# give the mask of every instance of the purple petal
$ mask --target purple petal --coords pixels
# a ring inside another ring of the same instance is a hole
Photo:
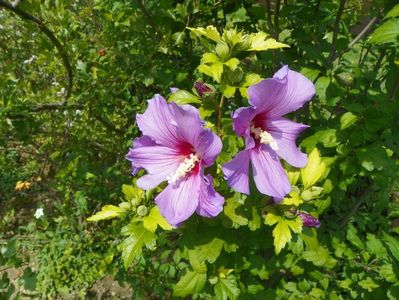
[[[170,184],[154,199],[161,213],[171,225],[177,225],[190,217],[195,211],[198,206],[199,191],[200,189],[202,176],[201,176],[199,171],[197,174],[193,174],[174,184]]]
[[[277,198],[282,198],[291,191],[291,186],[287,176],[283,168],[282,167],[278,157],[268,145],[262,145],[264,146],[254,148],[250,150],[252,166],[255,183],[259,191],[264,194]]]
[[[136,184],[141,187],[141,183],[143,189],[149,189],[155,187],[161,182],[165,180],[167,176],[174,172],[182,161],[183,157],[179,154],[178,150],[173,149],[159,145],[153,146],[144,146],[131,149],[126,157],[132,162],[133,167],[138,167],[146,169],[149,174],[144,177],[146,178],[140,179]],[[152,185],[149,180],[153,179]]]
[[[172,94],[177,92],[178,90],[179,92],[179,88],[175,87],[171,87],[170,90],[170,91]]]
[[[251,107],[241,107],[235,111],[232,117],[233,121],[233,128],[237,135],[240,136],[250,135],[249,129],[250,127],[250,123],[254,117],[255,117],[256,113],[255,109]]]
[[[199,194],[199,203],[196,212],[200,215],[206,217],[214,217],[218,215],[223,209],[224,199],[221,195],[216,192],[213,186],[213,179],[211,175],[208,175],[203,177],[201,186]]]
[[[315,93],[315,88],[312,82],[300,73],[290,70],[288,66],[284,66],[276,73],[273,78],[263,80],[257,84],[252,86],[248,89],[248,93],[250,100],[250,104],[256,108],[257,112],[265,112],[269,118],[277,118],[300,108],[308,101],[312,98]]]
[[[133,147],[137,147],[135,148],[146,146],[153,146],[157,144],[152,140],[152,139],[147,136],[141,136],[143,137],[135,138],[133,142]],[[136,176],[138,171],[144,168],[140,167],[135,167],[133,163],[132,164],[132,175],[135,176]],[[128,154],[126,155],[126,159],[130,161],[131,161],[130,155],[131,157],[131,152],[133,149],[134,148],[130,148]]]
[[[272,120],[267,120],[265,126],[266,130],[273,136],[278,145],[279,149],[275,151],[281,158],[285,160],[291,165],[295,167],[302,168],[306,166],[307,162],[307,155],[301,152],[297,146],[295,141],[299,134],[309,126],[291,121],[287,119],[283,118]]]
[[[204,130],[203,126],[204,122],[199,115],[198,109],[190,105],[183,105],[179,106],[173,102],[170,105],[171,111],[173,114],[173,118],[174,122],[172,125],[174,126],[180,140],[190,144],[194,146],[199,136]]]
[[[172,124],[176,124],[175,120],[170,108],[167,103],[165,99],[160,95],[155,95],[153,99],[148,100],[148,107],[143,114],[138,114],[136,118],[138,126],[143,133],[145,135],[149,137],[156,142],[165,146],[168,146],[172,148],[178,146],[181,141],[178,136],[177,127]]]
[[[194,145],[197,152],[200,156],[205,166],[211,166],[221,151],[222,147],[222,143],[220,138],[215,134],[208,129],[204,129],[204,130],[199,136]]]
[[[250,153],[248,152],[252,150],[243,150],[237,154],[235,158],[229,162],[223,165],[222,170],[225,176],[228,181],[229,186],[238,192],[242,193],[249,194],[249,179],[248,174]]]
[[[304,212],[302,212],[299,214],[303,222],[303,225],[309,227],[314,227],[319,228],[320,226],[320,221],[316,218],[309,214]]]

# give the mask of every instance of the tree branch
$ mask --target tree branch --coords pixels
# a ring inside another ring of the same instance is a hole
[[[346,0],[340,0],[340,4],[339,7],[335,21],[334,28],[331,51],[327,60],[327,65],[330,65],[333,61],[333,57],[335,57],[336,49],[336,45],[340,24],[341,19],[343,12],[345,6]]]
[[[68,84],[64,98],[62,102],[61,101],[62,105],[65,105],[67,101],[71,94],[73,86],[73,74],[71,65],[66,51],[61,43],[50,29],[39,19],[27,12],[21,9],[17,6],[12,6],[14,5],[2,0],[0,0],[0,7],[9,10],[13,12],[21,18],[32,22],[38,25],[39,29],[49,38],[58,51],[60,55],[66,70],[68,79]],[[57,103],[51,104],[50,102],[49,106],[61,104]]]

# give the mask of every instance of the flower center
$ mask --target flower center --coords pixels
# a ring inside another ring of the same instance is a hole
[[[185,158],[183,162],[181,162],[176,170],[176,171],[166,178],[169,184],[170,183],[174,183],[176,182],[190,172],[195,168],[197,162],[199,162],[199,158],[198,155],[192,153],[187,157]]]
[[[250,132],[254,134],[255,138],[259,140],[261,143],[265,144],[269,144],[272,149],[276,151],[279,150],[278,144],[277,143],[273,137],[269,132],[263,130],[259,127],[255,127],[254,125],[251,125],[250,130]]]

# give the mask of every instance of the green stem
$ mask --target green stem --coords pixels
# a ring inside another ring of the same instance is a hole
[[[223,107],[225,99],[224,95],[222,95],[219,105],[217,109],[217,134],[220,135],[221,129],[221,123]]]

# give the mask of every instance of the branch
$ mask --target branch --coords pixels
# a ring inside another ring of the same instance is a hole
[[[332,43],[332,47],[328,58],[327,61],[327,65],[330,65],[333,61],[333,57],[335,57],[336,49],[336,43],[338,35],[340,24],[341,19],[345,5],[346,0],[340,0],[340,4],[339,7],[335,21],[334,28]]]
[[[61,57],[67,73],[68,79],[68,84],[66,92],[63,100],[61,105],[65,105],[67,101],[71,94],[73,85],[73,74],[71,65],[67,54],[63,46],[51,30],[39,19],[27,12],[12,4],[8,3],[4,0],[0,0],[0,7],[2,7],[13,12],[17,15],[23,19],[33,22],[38,25],[39,29],[50,39],[53,44],[57,49]],[[49,106],[54,105],[52,104],[48,104]],[[57,102],[53,104],[58,104]]]
[[[344,53],[354,46],[369,30],[376,22],[378,19],[379,18],[375,17],[370,20],[370,21],[355,38],[350,42],[346,48],[342,50],[333,57],[332,58],[331,62],[333,62],[334,61]]]

